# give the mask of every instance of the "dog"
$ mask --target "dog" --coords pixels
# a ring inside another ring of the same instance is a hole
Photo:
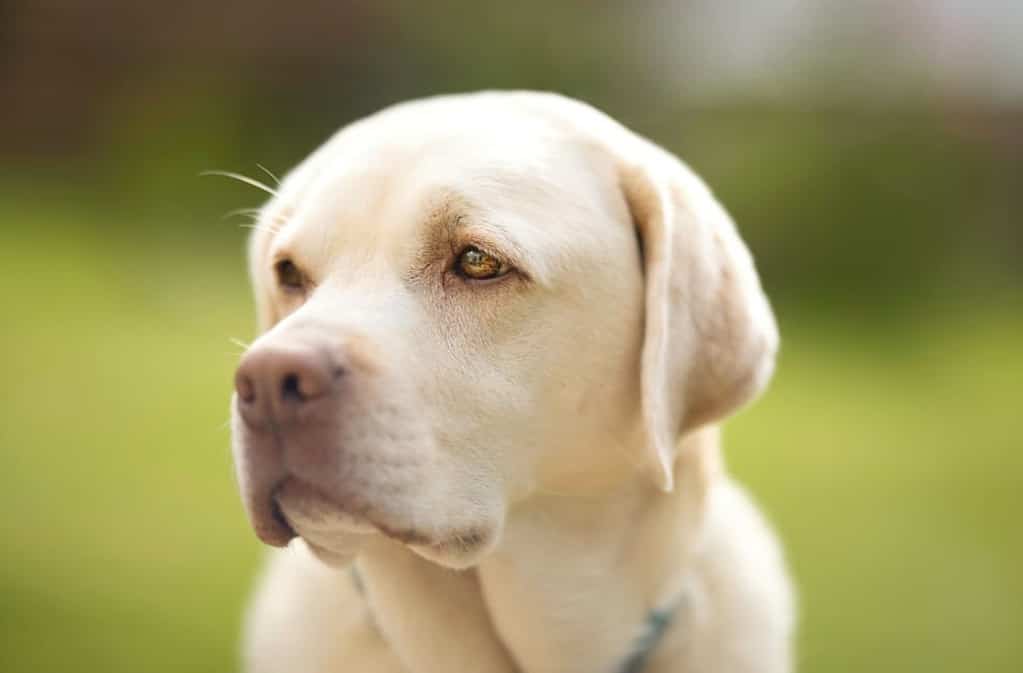
[[[726,473],[720,455],[717,423],[762,392],[772,374],[778,342],[777,326],[749,254],[727,213],[701,180],[675,157],[584,103],[545,92],[487,92],[402,103],[345,127],[288,175],[261,211],[248,250],[261,334],[240,358],[232,404],[233,455],[242,499],[256,536],[275,548],[245,620],[243,661],[250,673],[324,672],[722,673],[790,671],[795,613],[793,592],[777,538],[747,495]]]

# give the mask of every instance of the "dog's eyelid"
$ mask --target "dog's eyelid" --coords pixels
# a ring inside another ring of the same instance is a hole
[[[505,237],[490,231],[483,231],[467,228],[450,240],[451,258],[448,266],[453,266],[457,261],[458,257],[468,248],[475,248],[499,261],[502,265],[508,267],[512,270],[525,273],[527,265],[525,256],[516,244]]]
[[[445,265],[445,271],[459,276],[464,281],[474,285],[485,285],[495,283],[512,276],[516,277],[523,281],[530,282],[534,279],[526,263],[519,260],[524,259],[514,247],[495,244],[489,238],[481,236],[477,237],[470,236],[451,241],[451,254]],[[465,274],[458,268],[463,255],[469,249],[475,249],[499,262],[500,270],[495,276],[487,278],[474,278]],[[510,248],[515,251],[511,253],[507,252]]]
[[[289,255],[282,251],[274,255],[271,267],[274,278],[278,286],[288,292],[306,292],[316,286],[315,282],[307,271]]]
[[[477,245],[469,245],[462,249],[456,256],[451,268],[452,271],[465,280],[471,282],[478,282],[496,280],[514,271],[515,267],[510,264],[501,256],[491,253]]]
[[[505,218],[484,208],[456,190],[450,189],[445,191],[440,206],[433,208],[428,219],[430,236],[436,246],[439,242],[450,251],[445,266],[450,269],[456,265],[458,257],[466,248],[473,247],[494,258],[528,280],[532,275],[530,271],[529,256],[512,234],[502,222]]]

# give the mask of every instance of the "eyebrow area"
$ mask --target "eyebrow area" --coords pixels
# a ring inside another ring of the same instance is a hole
[[[543,280],[537,277],[539,270],[531,261],[526,249],[505,223],[496,220],[462,194],[451,189],[444,189],[432,194],[426,202],[424,221],[421,230],[423,234],[421,256],[425,259],[451,259],[466,247],[475,246],[487,253],[505,261],[530,280]],[[509,213],[507,219],[509,223],[517,219],[513,213]]]

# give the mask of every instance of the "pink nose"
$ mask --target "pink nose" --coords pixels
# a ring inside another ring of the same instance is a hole
[[[332,395],[345,370],[332,362],[326,353],[310,346],[261,346],[252,349],[243,357],[235,377],[239,410],[246,421],[252,425],[260,425],[271,419],[279,425],[287,425],[296,421],[318,402]]]

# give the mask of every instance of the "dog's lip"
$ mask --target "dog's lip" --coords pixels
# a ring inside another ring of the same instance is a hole
[[[290,540],[298,536],[298,534],[288,521],[282,510],[276,498],[271,498],[271,515],[274,520],[283,530],[285,534],[285,542],[279,546],[286,546]],[[273,544],[269,542],[267,544]]]
[[[274,488],[272,498],[274,512],[295,536],[307,538],[306,532],[317,533],[316,528],[320,525],[347,529],[350,533],[363,534],[379,534],[406,545],[428,548],[440,551],[452,546],[476,545],[486,536],[475,529],[447,536],[439,540],[413,528],[391,524],[371,515],[370,507],[357,507],[354,503],[346,504],[313,484],[292,475],[281,480]],[[329,520],[323,518],[324,513],[329,514]]]
[[[366,533],[383,532],[382,528],[365,515],[364,511],[356,511],[314,484],[293,475],[289,475],[278,482],[272,491],[271,498],[274,510],[296,535],[301,536],[302,522],[307,519],[314,521],[322,521],[324,512],[328,514],[344,527],[356,533]],[[319,510],[311,513],[310,510]]]
[[[265,544],[275,547],[286,547],[298,535],[281,511],[276,499],[270,497],[265,499],[257,499],[253,504],[253,512],[251,517],[254,531],[257,537]]]

